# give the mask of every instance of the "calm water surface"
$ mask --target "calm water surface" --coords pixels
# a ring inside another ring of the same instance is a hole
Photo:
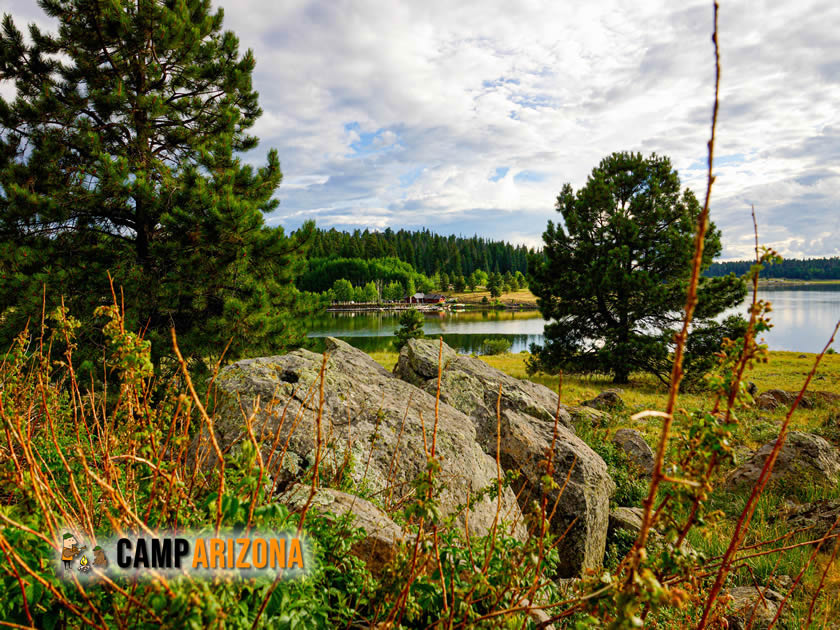
[[[834,326],[840,318],[840,285],[817,286],[813,285],[793,288],[761,288],[759,297],[772,301],[771,321],[775,327],[764,335],[770,349],[818,353],[829,339]],[[459,313],[427,313],[424,329],[428,336],[443,336],[446,343],[461,352],[471,353],[480,351],[483,340],[489,337],[505,337],[512,342],[512,353],[527,350],[531,343],[542,343],[545,323],[537,311],[514,312],[502,311],[475,311]],[[310,337],[336,336],[365,351],[389,349],[398,321],[399,313],[384,312],[371,314],[355,313],[328,314],[312,319]],[[746,304],[727,313],[746,313]]]

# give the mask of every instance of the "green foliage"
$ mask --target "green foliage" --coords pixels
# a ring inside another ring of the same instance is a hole
[[[431,279],[422,276],[419,282],[418,290],[423,293],[430,293],[434,291],[436,287],[435,282]]]
[[[332,287],[335,281],[344,279],[354,286],[363,286],[369,282],[399,283],[406,288],[410,282],[415,285],[427,282],[425,276],[416,272],[412,266],[395,258],[387,258],[366,260],[359,258],[309,258],[308,269],[298,278],[297,285],[302,291],[323,292]]]
[[[367,283],[364,287],[363,292],[363,297],[365,302],[379,302],[379,293],[375,283],[371,281]]]
[[[501,296],[503,289],[502,276],[498,273],[491,273],[488,278],[487,287],[490,293],[491,298],[497,298]]]
[[[393,344],[398,352],[411,338],[424,338],[425,336],[423,329],[424,321],[423,314],[418,310],[414,308],[410,308],[403,313],[399,319],[400,328],[394,332],[396,338]]]
[[[509,352],[512,345],[511,341],[502,337],[497,337],[495,338],[488,338],[483,340],[481,347],[482,354],[489,355],[497,355]]]
[[[762,278],[802,280],[840,280],[840,257],[835,256],[829,258],[787,259],[763,271]],[[705,273],[711,277],[718,277],[730,274],[743,275],[747,273],[754,264],[754,261],[731,261],[727,262],[714,262]]]
[[[319,628],[345,626],[371,605],[368,595],[378,587],[363,563],[350,552],[363,533],[347,519],[307,519],[306,534],[315,561],[303,579],[273,581],[272,577],[244,579],[222,577],[211,580],[189,574],[168,580],[127,578],[112,574],[109,580],[86,584],[83,590],[50,564],[57,551],[48,541],[61,537],[68,513],[75,515],[87,541],[135,530],[138,522],[157,530],[214,532],[217,505],[221,498],[219,530],[223,537],[251,526],[261,531],[296,532],[302,517],[276,502],[258,462],[256,449],[248,442],[225,456],[224,490],[220,498],[217,470],[192,469],[187,463],[190,437],[185,428],[200,421],[178,381],[171,381],[155,404],[149,396],[150,346],[125,330],[124,319],[115,306],[100,310],[111,355],[105,368],[121,371],[121,387],[111,397],[86,395],[73,386],[69,392],[54,383],[72,364],[72,351],[84,327],[63,309],[54,314],[53,334],[63,336],[69,350],[59,364],[29,348],[26,334],[20,336],[0,366],[0,416],[6,429],[3,448],[13,448],[26,473],[8,458],[0,459],[0,481],[4,489],[3,523],[0,527],[2,548],[14,550],[14,559],[0,579],[0,616],[4,622],[40,628],[103,626],[161,630],[181,628],[242,627]],[[32,409],[50,417],[50,424],[25,425]],[[99,475],[119,480],[119,495]],[[265,604],[258,623],[256,613]],[[166,444],[170,454],[158,449]]]
[[[353,300],[355,296],[353,284],[348,280],[342,278],[334,281],[331,288],[334,299],[339,302],[348,302]]]
[[[46,286],[47,313],[63,302],[79,320],[89,324],[97,307],[110,302],[109,271],[130,319],[125,324],[152,342],[154,364],[170,351],[169,328],[174,325],[179,332],[181,349],[189,357],[216,359],[231,339],[228,356],[283,350],[304,340],[301,316],[314,305],[293,286],[315,225],[307,224],[292,237],[264,224],[264,214],[276,208],[275,192],[282,179],[277,151],[270,151],[265,165],[254,169],[236,156],[257,146],[257,139],[247,133],[261,113],[251,79],[255,62],[251,51],[241,53],[234,33],[222,31],[222,13],[201,0],[178,3],[150,1],[51,0],[40,4],[59,27],[54,34],[33,26],[26,42],[9,15],[5,17],[0,42],[0,75],[18,88],[14,102],[0,98],[0,311],[0,345],[6,347],[28,319],[39,320]],[[87,334],[99,335],[95,328],[83,327]]]
[[[712,369],[718,361],[717,355],[726,339],[735,340],[743,338],[747,330],[748,322],[742,317],[738,315],[732,315],[719,322],[711,321],[692,328],[687,339],[683,364],[686,376],[686,387],[698,386],[703,376]]]
[[[617,569],[620,562],[627,554],[631,550],[636,538],[636,534],[625,529],[617,529],[611,533],[613,534],[608,536],[604,564],[605,568],[612,570]]]
[[[438,289],[445,292],[449,290],[450,282],[450,277],[446,272],[442,272],[439,276],[438,284],[437,285]]]
[[[431,277],[436,273],[446,273],[452,278],[456,275],[469,275],[477,269],[526,272],[528,247],[478,237],[444,236],[432,233],[428,230],[416,231],[386,229],[380,232],[355,230],[351,233],[333,229],[315,231],[310,254],[315,258],[338,258],[371,260],[381,258],[396,258],[410,265],[419,272]]]
[[[642,500],[646,495],[648,486],[648,480],[640,475],[639,471],[631,466],[625,451],[610,441],[602,438],[587,439],[589,445],[606,463],[610,476],[616,484],[616,490],[611,499],[611,505],[618,507],[640,507]]]
[[[700,206],[691,190],[680,191],[680,181],[668,158],[653,155],[645,159],[640,154],[614,153],[603,160],[592,172],[585,186],[576,192],[567,183],[557,197],[556,209],[562,216],[562,225],[549,222],[544,236],[544,256],[529,257],[529,283],[544,317],[551,322],[545,327],[545,346],[532,349],[542,369],[565,369],[613,374],[616,383],[626,383],[632,370],[645,371],[666,377],[675,332],[680,325],[694,254],[693,240]],[[701,279],[695,321],[702,325],[743,299],[746,291],[744,282],[734,276]],[[711,223],[705,237],[702,265],[704,270],[721,251],[720,233]]]
[[[384,300],[395,301],[401,300],[404,295],[405,289],[399,282],[391,282],[384,287],[382,296]]]
[[[474,272],[468,276],[466,280],[466,284],[471,291],[475,291],[479,283],[478,278],[475,272]]]
[[[453,285],[454,291],[460,293],[464,292],[467,286],[465,277],[462,275],[458,275],[454,277]]]

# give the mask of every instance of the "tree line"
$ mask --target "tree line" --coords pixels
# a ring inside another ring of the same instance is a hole
[[[526,246],[496,241],[477,236],[467,237],[453,235],[443,236],[426,229],[417,231],[385,229],[381,232],[356,230],[352,232],[340,231],[334,228],[329,230],[317,229],[312,238],[308,254],[313,258],[337,258],[369,260],[393,257],[410,264],[415,270],[429,277],[444,272],[451,277],[460,275],[468,277],[477,270],[500,273],[526,273],[529,250]]]
[[[761,274],[763,278],[779,278],[801,280],[840,280],[840,257],[831,257],[829,258],[797,259],[786,259],[776,264],[765,267]],[[716,262],[711,265],[705,274],[709,277],[721,277],[733,273],[739,276],[746,274],[754,263],[753,261],[733,261],[731,262]]]
[[[506,293],[516,291],[527,286],[526,276],[521,272],[486,272],[478,268],[467,276],[460,274],[450,275],[444,271],[428,276],[415,270],[410,264],[395,257],[365,260],[361,258],[309,258],[307,270],[297,278],[297,287],[300,291],[325,295],[330,301],[347,302],[397,301],[417,292],[464,292],[468,289],[474,291],[479,287],[486,287],[494,298]]]

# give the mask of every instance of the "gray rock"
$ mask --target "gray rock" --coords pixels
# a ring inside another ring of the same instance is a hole
[[[727,593],[731,599],[728,608],[729,612],[726,618],[729,623],[730,630],[744,630],[748,627],[758,630],[766,630],[777,612],[783,597],[780,593],[770,589],[758,589],[753,586],[731,588]],[[752,625],[749,624],[752,617]]]
[[[641,531],[643,515],[643,511],[641,508],[619,507],[610,511],[609,518],[609,535],[612,536],[617,531],[627,531],[635,535]]]
[[[582,422],[586,422],[588,425],[597,426],[603,426],[610,418],[610,414],[604,411],[599,410],[592,407],[580,406],[576,407],[568,407],[569,413],[575,426]]]
[[[793,586],[794,581],[792,577],[784,574],[773,576],[770,580],[770,585],[776,590],[782,593],[787,593]]]
[[[328,478],[347,466],[355,484],[379,495],[386,504],[397,504],[413,494],[412,482],[427,470],[424,442],[430,449],[435,418],[435,398],[392,375],[364,353],[339,340],[328,337],[326,347],[329,357],[325,374],[321,431],[325,447],[320,468]],[[252,415],[258,398],[261,405],[252,423],[269,475],[288,478],[287,461],[292,454],[299,470],[314,462],[316,447],[316,422],[319,406],[319,373],[323,356],[301,349],[285,355],[239,361],[223,369],[215,380],[218,400],[215,429],[222,450],[248,439],[244,419]],[[473,505],[468,517],[464,508],[470,495],[497,482],[496,462],[478,445],[473,424],[463,413],[442,402],[438,409],[436,455],[441,467],[439,479],[444,485],[438,499],[443,517],[455,514],[458,524],[468,524],[471,534],[488,533],[496,514],[498,502],[487,497]],[[521,513],[511,489],[506,488],[501,499],[502,519],[513,525],[515,535],[523,540],[527,533],[521,522]]]
[[[821,500],[807,504],[792,506],[787,512],[784,517],[789,528],[793,530],[807,527],[811,528],[807,535],[813,539],[817,539],[829,534],[840,535],[840,524],[838,520],[840,516],[840,500]],[[833,543],[833,538],[823,543],[823,550],[830,550]]]
[[[528,599],[524,599],[519,602],[518,606],[525,607],[527,608],[525,612],[532,620],[535,624],[543,630],[555,630],[555,626],[549,622],[551,618],[545,610],[532,604]]]
[[[625,531],[636,537],[641,530],[643,518],[643,509],[635,507],[619,507],[610,511],[609,522],[609,537],[614,537],[617,531]],[[673,552],[675,545],[666,541],[660,531],[652,528],[649,532],[646,547],[649,554],[656,554],[665,549]],[[698,558],[698,554],[687,540],[683,540],[680,546],[682,553]]]
[[[586,406],[601,410],[605,410],[620,409],[624,407],[624,402],[620,395],[622,390],[618,389],[609,389],[600,393],[593,399],[582,403],[583,406]]]
[[[491,456],[495,452],[497,437],[497,406],[499,402],[499,389],[501,385],[501,411],[511,410],[553,424],[556,415],[560,424],[574,433],[570,414],[566,406],[558,404],[557,394],[546,387],[529,381],[514,378],[478,359],[458,354],[444,343],[442,349],[439,341],[428,339],[411,339],[401,351],[393,372],[397,377],[424,390],[432,395],[437,395],[439,358],[441,366],[440,400],[447,403],[470,417],[475,425],[479,442]]]
[[[353,519],[352,526],[363,528],[367,535],[351,547],[352,554],[365,561],[368,568],[374,575],[379,575],[386,566],[395,559],[399,546],[403,542],[404,536],[402,528],[398,525],[380,509],[364,499],[331,488],[318,488],[312,499],[308,513],[309,517],[314,514],[326,518],[341,517],[348,513],[352,514]],[[309,486],[296,484],[277,500],[296,509],[301,509],[306,505],[311,491]]]
[[[546,456],[554,440],[554,480],[559,488],[547,490],[548,505],[555,513],[551,523],[552,532],[560,535],[573,525],[558,546],[561,560],[558,576],[565,577],[577,576],[586,569],[601,567],[605,549],[609,511],[609,498],[615,488],[604,461],[572,432],[569,413],[561,405],[555,434],[555,417],[558,407],[558,396],[543,386],[510,377],[477,359],[458,355],[444,344],[442,358],[441,399],[468,415],[475,424],[480,442],[491,456],[496,456],[497,410],[500,384],[502,389],[499,426],[501,433],[500,461],[505,470],[520,470],[523,474],[515,488],[523,510],[541,498]],[[431,392],[437,389],[440,343],[429,340],[410,340],[402,350],[394,374]]]
[[[544,463],[554,440],[553,479],[557,487],[545,490],[549,512],[555,512],[549,526],[555,534],[564,535],[558,546],[560,561],[558,577],[571,577],[581,574],[584,570],[600,568],[605,551],[609,512],[609,498],[616,488],[604,461],[579,438],[560,425],[555,436],[553,423],[538,420],[512,410],[506,410],[501,417],[501,462],[505,469],[521,470],[522,474],[515,488],[523,508],[540,499],[543,493],[542,478],[546,472]]]
[[[789,484],[820,484],[829,485],[837,483],[840,473],[840,452],[823,438],[813,434],[798,432],[790,432],[782,446],[770,477],[771,481],[777,481]],[[746,485],[754,485],[758,479],[764,464],[777,441],[774,440],[765,444],[758,450],[743,464],[730,473],[726,482],[726,488],[733,489]]]
[[[756,406],[760,409],[773,410],[780,408],[788,409],[795,401],[799,392],[793,392],[776,389],[772,389],[759,394],[755,399]],[[808,409],[813,408],[814,404],[812,397],[806,394],[799,403],[798,408]]]
[[[613,437],[612,441],[623,450],[627,453],[628,459],[636,466],[646,473],[651,474],[654,468],[654,453],[640,432],[634,429],[623,428],[616,431]]]

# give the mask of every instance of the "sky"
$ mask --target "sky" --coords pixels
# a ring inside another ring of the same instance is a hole
[[[293,229],[312,217],[319,227],[345,229],[426,228],[442,234],[479,235],[538,247],[547,221],[559,219],[553,202],[565,182],[578,189],[601,159],[617,150],[669,155],[682,180],[702,201],[714,87],[712,2],[542,1],[376,1],[213,0],[225,10],[225,24],[256,57],[255,84],[264,113],[253,130],[262,142],[245,159],[259,165],[270,148],[278,149],[285,178],[277,194],[280,205],[267,222]],[[753,257],[752,205],[756,208],[761,242],[789,257],[840,256],[840,3],[816,1],[757,1],[722,2],[719,18],[722,72],[711,217],[723,234],[723,260]],[[2,9],[21,21],[44,20],[33,0],[3,0]]]

